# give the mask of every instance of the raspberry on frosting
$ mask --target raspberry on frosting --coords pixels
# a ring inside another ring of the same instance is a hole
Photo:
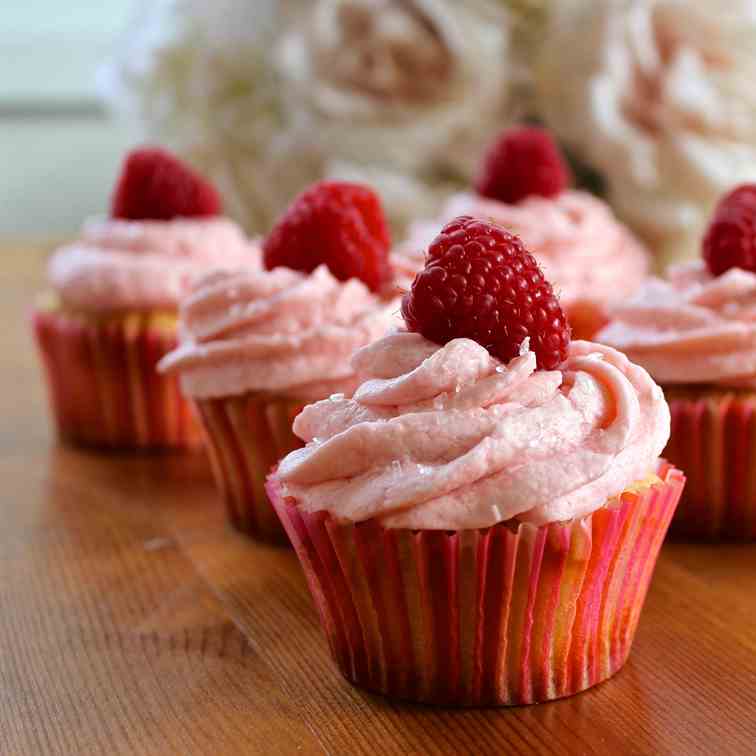
[[[169,152],[160,148],[145,147],[132,150],[126,157],[112,198],[111,218],[127,220],[170,220],[180,217],[206,217],[220,215],[222,207],[220,197],[214,186]]]
[[[429,247],[425,267],[414,280],[410,292],[403,298],[402,313],[409,330],[420,333],[428,339],[441,344],[463,337],[473,339],[502,361],[508,361],[517,356],[524,340],[528,337],[539,368],[554,369],[566,358],[570,341],[570,330],[559,302],[537,263],[519,239],[498,226],[467,216],[461,216],[447,224]]]
[[[525,126],[508,130],[502,133],[488,150],[475,183],[475,189],[479,195],[513,205],[528,196],[554,197],[564,191],[570,181],[570,173],[558,147],[549,132],[541,128]]]
[[[281,266],[304,272],[311,272],[324,263],[338,280],[360,279],[373,291],[379,291],[388,283],[391,276],[389,261],[390,234],[379,197],[369,188],[358,184],[335,181],[322,181],[313,185],[297,197],[271,231],[263,246],[265,267],[269,270]]]
[[[702,251],[703,257],[710,272],[717,276],[733,268],[756,272],[756,184],[743,184],[728,193],[719,201],[703,240]]]

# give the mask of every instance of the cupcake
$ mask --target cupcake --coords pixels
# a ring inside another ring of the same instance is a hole
[[[654,564],[685,479],[658,456],[669,435],[669,411],[661,391],[646,372],[614,349],[583,341],[571,342],[564,314],[532,256],[505,230],[474,218],[460,218],[447,225],[428,250],[428,262],[402,303],[406,326],[355,353],[353,368],[364,379],[352,398],[336,397],[307,406],[295,419],[294,430],[306,445],[285,457],[268,480],[269,493],[303,566],[334,660],[346,678],[359,686],[400,699],[459,706],[524,704],[545,701],[577,693],[615,674],[628,656]]]
[[[78,240],[54,251],[47,268],[49,291],[40,297],[33,313],[33,327],[47,378],[52,409],[61,438],[95,446],[128,449],[186,447],[198,442],[198,429],[187,402],[181,397],[175,378],[159,376],[155,368],[160,359],[176,347],[178,302],[197,278],[213,268],[259,266],[260,251],[233,222],[220,216],[220,204],[216,190],[174,157],[161,149],[141,148],[127,155],[113,198],[110,217],[86,221]]]
[[[217,482],[234,527],[266,540],[286,540],[286,536],[264,490],[265,478],[277,461],[302,443],[291,431],[293,419],[305,404],[334,395],[341,398],[351,396],[359,381],[349,360],[354,351],[380,337],[394,324],[400,305],[392,293],[388,232],[378,197],[366,187],[339,182],[320,182],[302,193],[279,221],[264,244],[264,264],[259,270],[212,274],[197,284],[181,306],[182,344],[160,363],[163,375],[180,375],[182,391],[196,403],[206,435]]]
[[[672,526],[673,532],[699,539],[756,540],[756,257],[753,251],[756,246],[756,185],[744,185],[723,198],[715,212],[703,244],[704,259],[670,267],[664,279],[650,278],[634,298],[616,308],[611,322],[596,338],[625,352],[634,361],[644,366],[664,389],[672,413],[672,431],[665,457],[684,470],[690,479]]]
[[[469,215],[493,221],[521,238],[536,258],[556,290],[576,338],[591,338],[607,320],[607,308],[613,303],[633,294],[647,274],[650,259],[643,246],[614,216],[608,205],[593,195],[568,188],[569,172],[556,146],[547,132],[532,126],[506,131],[490,149],[475,185],[475,191],[451,196],[441,213],[441,223],[460,215]],[[433,238],[440,222],[418,221],[411,225],[407,239],[395,251],[396,263],[407,273],[417,272],[423,266],[423,252]]]

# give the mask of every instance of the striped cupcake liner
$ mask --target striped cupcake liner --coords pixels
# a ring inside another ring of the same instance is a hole
[[[302,446],[302,441],[295,436],[292,430],[292,423],[303,406],[302,401],[251,393],[243,396],[201,400],[196,403],[204,429],[215,479],[227,509],[229,520],[236,529],[263,540],[288,543],[288,538],[268,498],[265,488],[265,481],[272,468],[291,451]]]
[[[82,444],[119,449],[182,448],[198,444],[200,440],[199,428],[194,419],[191,405],[180,394],[177,378],[157,373],[156,364],[176,346],[176,334],[156,325],[149,313],[136,313],[100,321],[53,310],[37,310],[32,317],[33,330],[46,373],[51,407],[59,434],[63,439]]]
[[[747,392],[664,387],[672,415],[671,437],[664,456],[686,472],[688,484],[671,527],[673,535],[700,540],[756,540],[756,394]]]
[[[305,514],[292,499],[283,499],[275,476],[269,479],[268,492],[302,564],[333,658],[344,676],[358,686],[399,699],[455,706],[511,705],[541,702],[575,694],[613,676],[627,659],[657,556],[686,479],[679,471],[662,461],[658,471],[661,481],[639,492],[625,491],[616,503],[579,520],[542,526],[503,523],[487,529],[448,531],[416,531],[385,528],[373,520],[355,525],[340,523],[324,512]]]

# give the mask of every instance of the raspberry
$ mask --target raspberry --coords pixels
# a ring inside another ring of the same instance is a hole
[[[475,189],[479,195],[512,204],[532,195],[552,197],[562,192],[570,181],[570,172],[556,144],[548,131],[535,127],[520,127],[503,132],[490,147],[485,157],[475,184]]]
[[[389,281],[391,274],[389,259],[390,236],[379,197],[368,187],[340,181],[324,181],[314,184],[297,197],[271,231],[263,246],[265,267],[269,270],[281,266],[309,273],[324,262],[338,280],[361,279],[371,290],[378,291]]]
[[[506,362],[518,355],[523,340],[528,337],[539,368],[554,369],[566,358],[570,341],[570,330],[560,305],[537,263],[518,238],[498,226],[463,215],[447,224],[429,247],[425,268],[417,276],[402,303],[402,313],[409,330],[420,333],[430,340],[443,344],[455,338],[464,337],[475,340],[496,357]]]
[[[133,150],[126,157],[111,203],[111,217],[130,220],[170,220],[177,217],[201,217],[219,215],[222,207],[220,198],[215,188],[183,162],[164,149],[143,147]]]
[[[756,184],[743,184],[725,195],[718,203],[703,240],[702,249],[703,257],[710,272],[717,276],[735,267],[756,273]]]

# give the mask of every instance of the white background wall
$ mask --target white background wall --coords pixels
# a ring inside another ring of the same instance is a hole
[[[132,11],[132,0],[76,0],[71,4],[58,0],[0,0],[0,219],[0,237],[50,237],[74,233],[84,216],[104,211],[122,152],[130,142],[125,127],[109,122],[98,106],[95,89],[95,70],[127,27]]]

